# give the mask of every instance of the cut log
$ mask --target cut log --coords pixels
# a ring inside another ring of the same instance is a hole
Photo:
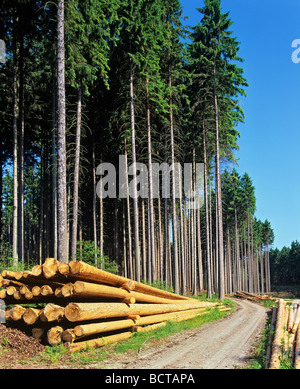
[[[171,312],[207,307],[216,305],[218,303],[190,301],[185,301],[180,304],[143,304],[137,303],[137,304],[109,303],[71,303],[66,306],[65,313],[67,319],[74,322],[83,320],[91,320],[103,318],[118,317],[122,317],[130,315],[147,315]]]
[[[58,271],[59,261],[55,258],[47,258],[42,266],[42,270],[44,277],[48,279],[49,278],[53,277]]]
[[[77,291],[75,291],[75,287],[76,281],[75,283],[68,283],[64,285],[61,289],[61,295],[64,297],[69,297],[73,296],[77,298],[84,299],[84,298],[89,299],[100,299],[100,298],[104,299],[109,298],[113,300],[118,298],[120,302],[124,302],[130,304],[135,304],[136,298],[128,292],[119,288],[113,288],[117,291],[108,290],[107,288],[112,288],[104,285],[89,283],[82,283],[87,285],[84,288],[81,284],[77,284]],[[77,281],[78,282],[82,281]]]
[[[142,317],[138,317],[135,319],[127,319],[111,321],[94,323],[84,324],[79,325],[74,328],[74,332],[77,338],[80,338],[93,335],[100,333],[111,331],[119,330],[135,326],[139,326],[152,324],[164,321],[174,321],[189,320],[187,319],[203,313],[206,308],[202,308],[200,309],[192,310],[153,315],[146,316]]]
[[[15,272],[13,271],[6,270],[2,270],[1,275],[3,278],[10,279],[15,279]]]
[[[75,341],[76,340],[76,336],[74,332],[74,329],[67,329],[63,331],[62,338],[63,341],[71,343]]]
[[[41,311],[40,309],[34,308],[30,307],[32,308],[27,308],[24,314],[23,313],[23,318],[24,322],[28,325],[31,325],[37,322],[39,318]]]
[[[291,331],[293,327],[294,319],[294,310],[292,306],[291,305],[288,309],[287,322],[287,331],[290,332],[291,332]]]
[[[18,291],[20,290],[15,290],[15,292],[13,294],[13,298],[16,300],[23,300],[26,298]]]
[[[18,287],[10,285],[11,286],[8,286],[6,290],[7,294],[7,295],[11,296],[14,295],[15,292],[19,290],[17,289]]]
[[[17,321],[21,319],[24,314],[26,310],[26,308],[21,306],[22,305],[14,305],[9,311],[9,316],[12,320]]]
[[[42,266],[40,265],[35,265],[32,269],[32,274],[36,276],[38,276],[42,275]]]
[[[69,264],[61,262],[59,262],[58,268],[58,272],[62,275],[68,275],[70,271],[69,266]]]
[[[235,296],[246,299],[256,302],[260,302],[260,298],[259,297],[254,295],[247,292],[241,291],[237,291],[236,293],[235,291]]]
[[[64,319],[65,317],[65,308],[52,303],[50,303],[46,305],[43,311],[43,320],[45,320],[49,322],[54,321],[59,321]]]
[[[15,278],[16,280],[20,280],[23,276],[23,271],[18,271],[16,272],[15,273]]]
[[[298,305],[295,310],[293,326],[291,331],[294,335],[296,333],[298,326],[299,328],[300,316],[300,309],[299,305]]]
[[[40,291],[41,287],[37,285],[36,285],[32,287],[31,291],[33,295],[34,297],[35,295],[35,297],[40,295]]]
[[[275,331],[274,337],[272,345],[272,350],[269,369],[279,369],[280,367],[281,344],[284,336],[283,330],[284,332],[285,316],[285,307],[286,303],[283,299],[279,299],[278,303],[278,307],[276,320]]]
[[[76,281],[73,285],[71,284],[67,284],[62,288],[62,292],[64,296],[69,296],[96,297],[102,297],[122,299],[128,300],[131,296],[138,302],[156,303],[163,304],[161,303],[168,304],[181,303],[183,300],[173,300],[141,293],[134,291],[130,291],[120,288],[105,285],[101,285],[93,283],[80,281]]]
[[[7,289],[1,289],[0,292],[0,299],[5,299],[7,295]]]
[[[13,279],[9,279],[3,278],[1,275],[0,277],[0,287],[8,287],[9,285],[16,286],[20,286],[25,285],[20,282]]]
[[[126,290],[131,291],[135,289],[135,282],[134,280],[130,280],[130,281],[127,282],[127,281],[121,285],[121,288]]]
[[[28,289],[25,294],[25,299],[28,300],[32,300],[34,297],[32,292]]]
[[[5,321],[7,322],[11,320],[12,320],[9,314],[9,310],[6,310],[5,313]],[[0,313],[1,315],[1,310]]]
[[[64,285],[63,285],[61,289],[61,292],[62,296],[67,297],[69,297],[73,295],[74,289],[74,284],[72,283],[68,283]]]
[[[44,296],[54,295],[54,292],[50,285],[43,285],[40,290],[40,294]]]
[[[10,285],[10,282],[11,280],[3,278],[0,274],[0,287],[6,287]]]
[[[55,290],[54,295],[55,293],[55,297],[60,298],[60,297],[64,297],[62,293],[62,287],[57,287]]]
[[[270,329],[270,334],[268,340],[267,350],[266,355],[265,368],[268,369],[269,367],[270,360],[272,347],[272,334],[275,327],[277,312],[277,307],[273,305],[272,314]]]
[[[295,343],[295,352],[294,365],[295,369],[300,369],[300,328],[298,325],[298,329],[296,334]]]
[[[28,290],[29,292],[29,289],[27,285],[21,284],[21,286],[19,288],[20,293],[24,295],[25,295]]]
[[[138,323],[134,320],[130,319],[123,319],[125,320],[120,320],[105,322],[92,323],[88,324],[83,324],[75,327],[74,330],[74,334],[77,339],[80,338],[105,332],[124,329],[132,327]]]
[[[134,327],[135,331],[138,332],[146,332],[155,330],[161,327],[162,327],[166,326],[167,322],[162,322],[158,323],[150,325],[144,327],[138,326]]]
[[[47,332],[47,340],[50,345],[57,345],[61,343],[62,341],[63,328],[59,326],[53,326],[55,327],[51,327]]]
[[[82,280],[86,280],[90,282],[101,283],[108,284],[114,286],[121,286],[133,280],[117,275],[113,274],[97,268],[82,261],[71,261],[69,264],[71,274],[78,277]],[[170,292],[164,291],[135,281],[135,286],[134,291],[142,293],[149,294],[160,297],[168,298],[176,300],[178,299],[183,300],[191,300],[191,298],[183,296],[178,295]]]
[[[47,334],[47,330],[48,329],[39,327],[35,327],[33,328],[32,329],[32,336],[37,340],[40,342],[45,338],[46,338]]]
[[[70,345],[67,341],[67,343],[65,343],[65,347],[67,348],[69,353],[71,353],[89,348],[93,348],[105,346],[105,345],[121,341],[127,339],[128,339],[132,336],[132,332],[124,332],[117,334],[108,336],[95,339],[86,341],[71,343]]]

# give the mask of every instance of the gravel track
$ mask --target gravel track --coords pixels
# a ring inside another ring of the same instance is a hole
[[[110,368],[131,369],[232,369],[245,365],[247,359],[253,350],[253,346],[258,339],[266,323],[268,309],[258,304],[245,300],[233,299],[237,304],[237,310],[228,316],[215,322],[205,324],[203,327],[192,329],[168,338],[163,345],[155,346],[141,352],[134,356],[122,356],[120,360],[109,363],[106,367]]]

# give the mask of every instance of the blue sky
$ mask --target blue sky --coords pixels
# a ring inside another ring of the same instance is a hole
[[[294,50],[291,43],[296,39],[300,39],[300,0],[287,0],[283,1],[275,0],[221,0],[223,12],[229,11],[233,24],[230,29],[241,44],[239,54],[244,60],[242,66],[245,72],[244,76],[248,80],[249,86],[246,91],[248,97],[242,101],[245,114],[245,123],[237,127],[242,134],[239,142],[240,150],[235,154],[239,160],[238,171],[242,174],[246,171],[252,179],[255,190],[257,205],[256,217],[262,221],[266,219],[270,221],[275,234],[275,241],[273,246],[280,249],[284,246],[289,246],[294,239],[300,241],[300,86],[300,63],[295,64],[291,57]],[[203,6],[203,0],[181,0],[183,15],[189,17],[185,23],[194,26],[201,20],[201,14],[195,9]]]

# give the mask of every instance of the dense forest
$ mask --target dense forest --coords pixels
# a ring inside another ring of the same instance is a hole
[[[34,265],[51,256],[65,262],[82,259],[131,278],[172,287],[176,293],[197,293],[205,289],[209,298],[216,292],[221,297],[235,290],[270,292],[270,271],[269,248],[275,238],[269,220],[261,221],[255,217],[256,206],[255,189],[250,175],[237,173],[235,152],[238,148],[239,132],[237,126],[245,120],[241,101],[246,95],[247,83],[239,54],[240,44],[231,31],[232,23],[229,12],[223,12],[220,0],[205,0],[203,7],[195,10],[199,17],[198,25],[187,27],[180,0],[55,0],[51,2],[32,0],[2,0],[0,12],[0,38],[6,45],[5,62],[0,64],[0,134],[1,184],[0,223],[1,261],[15,265]],[[192,198],[182,188],[182,172],[170,171],[170,196],[165,196],[161,172],[159,177],[160,195],[154,196],[154,173],[151,168],[156,164],[178,164],[192,166],[190,185],[191,193],[201,192],[198,206],[191,207]],[[112,164],[126,173],[125,196],[98,196],[96,189],[106,163]],[[136,167],[139,162],[148,167],[148,179],[144,197],[138,195],[141,189],[131,183],[141,174]],[[202,187],[198,187],[195,173],[197,164],[203,165]],[[128,189],[130,185],[134,189],[131,197]],[[120,155],[124,164],[118,166]]]
[[[271,280],[271,284],[275,286],[295,286],[299,287],[300,271],[300,243],[297,241],[293,241],[290,248],[285,246],[280,250],[277,248],[272,248],[269,255],[270,257]]]

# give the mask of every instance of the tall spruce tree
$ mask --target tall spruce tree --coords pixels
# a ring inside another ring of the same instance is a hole
[[[221,173],[220,160],[222,153],[220,137],[222,125],[220,110],[223,100],[226,104],[228,112],[235,110],[240,111],[240,107],[236,99],[239,95],[245,94],[242,88],[247,85],[246,81],[243,76],[243,70],[236,65],[236,61],[241,61],[237,54],[239,50],[239,44],[235,38],[231,37],[231,32],[228,30],[232,23],[229,17],[229,12],[223,14],[221,8],[221,0],[205,0],[203,8],[197,9],[203,16],[200,23],[194,27],[193,33],[191,35],[192,41],[190,48],[192,63],[197,69],[199,87],[208,95],[211,107],[213,107],[213,116],[215,128],[215,183],[218,244],[218,258],[219,296],[222,300],[225,294],[224,261],[223,222],[221,182]]]

